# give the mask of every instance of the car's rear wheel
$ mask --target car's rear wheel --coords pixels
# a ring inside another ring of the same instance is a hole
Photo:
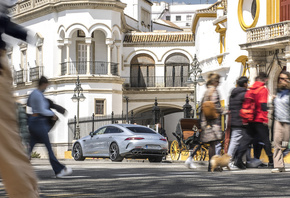
[[[148,158],[149,162],[161,162],[163,158],[162,156],[157,156],[159,157],[152,157]]]
[[[85,159],[85,157],[83,155],[81,145],[78,143],[76,143],[73,148],[73,158],[77,161],[84,161]]]
[[[112,143],[110,146],[109,151],[111,161],[116,162],[120,162],[122,161],[124,157],[121,156],[119,152],[119,148],[117,144],[116,143]]]

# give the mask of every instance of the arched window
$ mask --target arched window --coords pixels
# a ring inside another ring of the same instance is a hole
[[[168,87],[182,87],[186,85],[184,84],[188,78],[189,67],[190,65],[188,58],[185,55],[181,54],[173,54],[169,56],[165,62],[165,86]]]
[[[132,59],[131,63],[130,72],[130,81],[131,87],[154,87],[155,85],[155,63],[153,59],[150,55],[144,54],[139,54],[141,55],[137,55]]]

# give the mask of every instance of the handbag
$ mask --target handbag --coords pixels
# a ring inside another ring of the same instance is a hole
[[[214,141],[219,141],[223,139],[223,133],[221,129],[221,126],[219,125],[214,124],[212,125],[207,125],[203,131],[201,132],[200,137],[201,142],[206,143]]]

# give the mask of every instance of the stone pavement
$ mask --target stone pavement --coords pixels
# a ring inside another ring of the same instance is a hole
[[[121,163],[117,163],[106,160],[87,160],[79,162],[71,160],[61,160],[61,162],[74,169],[73,175],[60,179],[55,178],[53,172],[47,159],[33,159],[32,164],[39,178],[39,185],[41,192],[41,197],[85,197],[89,198],[98,197],[201,197],[290,197],[290,188],[287,186],[290,178],[290,172],[273,174],[270,169],[249,169],[245,170],[217,172],[211,173],[207,172],[207,162],[197,162],[198,169],[187,169],[181,161],[177,163],[168,161],[161,163],[150,163],[146,160],[125,160]],[[2,183],[0,183],[0,197],[6,197]],[[289,163],[286,168],[290,168]]]

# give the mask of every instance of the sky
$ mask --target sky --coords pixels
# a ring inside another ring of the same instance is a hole
[[[208,2],[210,4],[214,3],[218,0],[150,0],[153,2],[160,2],[162,1],[170,3],[178,3],[193,4],[206,4]]]

